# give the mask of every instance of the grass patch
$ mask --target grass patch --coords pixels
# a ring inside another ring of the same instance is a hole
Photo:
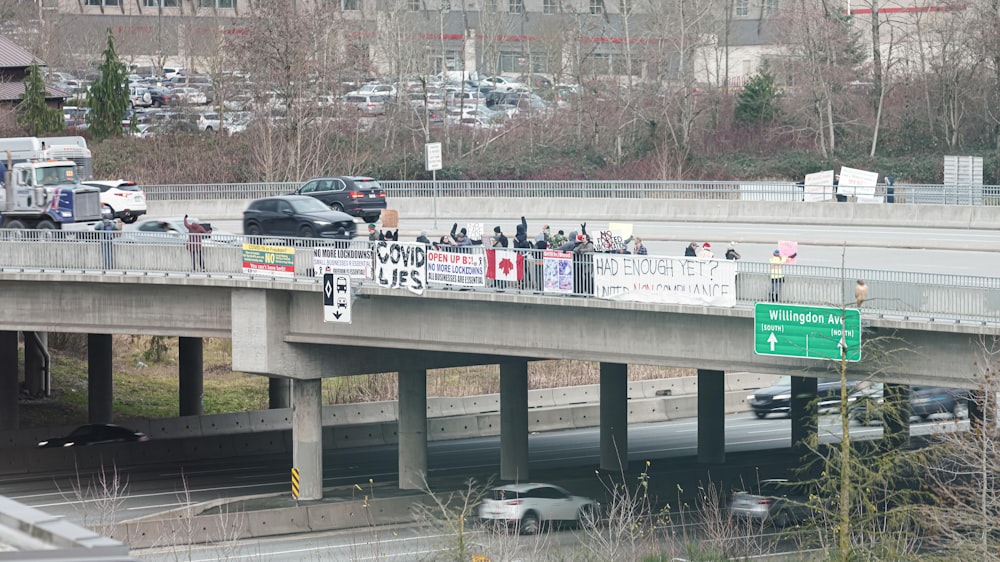
[[[113,361],[114,383],[113,409],[115,422],[127,425],[132,420],[173,417],[179,413],[177,338],[156,338],[115,335],[113,339]],[[53,394],[51,398],[22,399],[20,412],[21,428],[69,426],[87,423],[87,394],[86,335],[73,335],[49,342],[53,365]],[[215,414],[260,410],[268,408],[268,377],[231,371],[231,340],[206,338],[203,345],[204,413]],[[499,393],[499,366],[493,365],[432,370],[428,371],[428,395],[434,397],[458,397]],[[327,404],[396,400],[398,387],[395,372],[324,379],[323,384],[323,402]],[[599,383],[599,364],[595,362],[550,360],[529,363],[529,389],[535,389],[595,384]],[[645,366],[629,366],[629,381],[635,381],[694,375],[694,370]],[[160,346],[159,361],[148,362],[151,347]]]

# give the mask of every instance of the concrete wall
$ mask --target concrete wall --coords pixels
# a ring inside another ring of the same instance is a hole
[[[69,449],[36,449],[34,444],[47,437],[67,434],[73,427],[34,429],[0,432],[0,450],[18,450],[17,454],[0,454],[0,474],[22,473],[73,467],[76,462],[81,468],[171,461],[183,458],[219,458],[243,454],[259,454],[289,451],[291,447],[291,408],[250,412],[148,420],[130,424],[131,428],[148,434],[155,446],[129,444]],[[398,443],[396,401],[324,406],[323,411],[325,448],[347,448]],[[428,440],[443,440],[499,435],[499,394],[462,398],[428,398]],[[598,385],[532,391],[529,396],[529,431],[537,432],[597,426],[599,421]],[[696,413],[696,376],[631,383],[629,391],[629,423],[650,423],[694,417]],[[772,385],[777,375],[736,373],[727,376],[726,413],[747,412],[746,391]]]
[[[648,221],[730,222],[808,224],[819,224],[843,226],[890,226],[911,227],[915,224],[930,228],[1000,229],[1000,207],[985,207],[938,205],[865,204],[825,202],[820,203],[667,199],[541,198],[528,199],[501,197],[494,198],[446,197],[437,200],[437,218],[442,221],[442,232],[454,221],[493,221],[526,215],[533,220],[564,221],[569,225],[577,224],[580,220],[641,222]],[[196,213],[201,220],[240,220],[250,200],[212,200],[191,201],[149,201],[150,216],[182,216],[186,213]],[[389,207],[399,211],[402,227],[406,230],[406,219],[425,219],[434,217],[432,198],[390,198]],[[884,244],[873,239],[872,244]]]

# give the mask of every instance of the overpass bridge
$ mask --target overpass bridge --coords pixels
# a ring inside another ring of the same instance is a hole
[[[594,298],[585,286],[568,295],[551,295],[532,283],[464,290],[433,283],[420,295],[355,279],[352,324],[324,323],[321,281],[315,276],[314,241],[294,240],[294,267],[288,279],[244,272],[241,245],[205,245],[206,272],[191,272],[188,252],[183,245],[113,242],[113,265],[105,269],[107,242],[88,232],[32,232],[0,231],[0,304],[6,312],[0,320],[0,412],[17,411],[17,330],[88,333],[89,337],[89,403],[92,422],[111,421],[111,334],[143,334],[181,337],[181,404],[198,399],[200,389],[200,337],[233,338],[233,369],[291,381],[293,412],[293,465],[302,473],[302,498],[322,497],[321,381],[324,377],[399,372],[400,486],[417,487],[426,468],[426,370],[459,365],[500,364],[501,479],[527,479],[527,363],[532,360],[570,358],[600,362],[601,467],[616,470],[627,454],[627,365],[640,363],[698,369],[699,457],[705,462],[723,462],[724,370],[740,370],[794,375],[797,394],[815,384],[815,377],[837,372],[838,362],[755,355],[753,303],[764,299],[770,282],[768,263],[736,262],[735,307],[632,302]],[[853,279],[865,278],[871,288],[862,312],[868,342],[860,362],[847,364],[848,376],[905,384],[975,387],[983,364],[982,350],[1000,330],[1000,282],[991,278],[787,265],[783,299],[794,303],[839,307],[852,300]],[[793,424],[793,442],[815,427],[802,403],[795,409],[802,422]],[[368,248],[368,242],[354,242],[352,248]],[[261,239],[246,237],[239,240],[260,243]]]

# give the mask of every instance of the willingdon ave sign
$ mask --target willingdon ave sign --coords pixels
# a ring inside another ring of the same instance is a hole
[[[758,302],[755,307],[754,350],[756,354],[802,358],[841,360],[843,350],[848,361],[856,362],[861,360],[861,326],[859,310]]]

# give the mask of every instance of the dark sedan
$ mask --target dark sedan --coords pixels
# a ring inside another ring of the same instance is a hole
[[[784,376],[774,385],[756,391],[746,398],[755,415],[763,420],[768,414],[775,413],[786,415],[790,414],[791,380],[789,376]],[[834,409],[838,406],[837,402],[840,392],[840,378],[818,378],[817,385],[818,408],[821,410]],[[847,385],[847,392],[851,393],[856,389],[857,382],[848,380]]]
[[[349,239],[356,237],[356,226],[354,218],[342,212],[334,211],[315,198],[297,195],[286,195],[254,200],[243,214],[243,232],[248,235],[265,235],[307,238]]]
[[[921,386],[914,385],[910,387],[909,398],[910,417],[925,421],[933,416],[944,415],[957,419],[968,417],[968,405],[972,397],[972,392],[966,389],[956,388]],[[852,410],[852,418],[865,425],[882,421],[885,413],[884,394],[884,386],[878,382],[870,391],[863,393],[856,393],[856,404]]]
[[[38,448],[57,448],[94,445],[99,444],[148,441],[149,437],[144,433],[134,431],[114,424],[90,424],[79,427],[64,437],[54,437],[38,442]]]
[[[355,176],[341,176],[337,177],[316,178],[309,180],[298,189],[295,194],[313,197],[319,200],[333,210],[343,212],[353,216],[361,217],[364,221],[369,223],[377,221],[381,213],[386,207],[386,193],[375,179],[369,177]]]

